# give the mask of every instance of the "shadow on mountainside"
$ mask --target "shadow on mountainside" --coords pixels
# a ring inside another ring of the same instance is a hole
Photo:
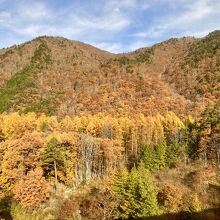
[[[7,196],[5,197],[4,198],[0,200],[0,219],[8,220],[12,220],[13,219],[10,213],[11,211],[11,202],[12,202],[10,197]]]
[[[214,209],[209,209],[201,211],[202,212],[194,213],[185,212],[175,213],[166,214],[159,216],[149,217],[141,218],[144,220],[220,220],[220,208],[212,208]]]
[[[158,216],[154,216],[142,218],[139,219],[146,220],[220,220],[220,206],[219,208],[215,208],[204,210],[200,212],[197,213],[187,212],[171,213]],[[5,197],[5,198],[0,200],[0,220],[2,219],[7,220],[11,220],[13,219],[11,215],[11,209],[12,201],[10,197]]]

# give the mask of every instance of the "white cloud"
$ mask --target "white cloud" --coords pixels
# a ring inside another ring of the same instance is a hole
[[[18,6],[17,10],[21,12],[20,15],[20,17],[28,19],[36,20],[38,19],[42,19],[49,16],[50,15],[50,11],[46,8],[46,5],[40,2],[34,1],[35,2],[30,1],[26,1],[24,5],[24,3],[20,3]]]
[[[8,11],[0,12],[0,22],[4,24],[2,25],[9,30],[20,35],[29,36],[33,36],[37,35],[48,34],[70,36],[74,37],[74,36],[91,32],[97,31],[114,32],[121,31],[125,28],[129,26],[130,22],[130,18],[123,13],[122,13],[118,7],[114,10],[103,13],[97,15],[83,11],[79,8],[73,12],[72,8],[68,9],[62,9],[57,11],[48,9],[47,5],[43,2],[29,1],[26,5],[26,1],[21,1],[11,9]],[[126,1],[127,7],[130,0],[125,0],[124,5]],[[11,14],[13,14],[12,19],[8,19]]]
[[[122,1],[114,0],[110,0],[106,1],[103,2],[105,2],[103,10],[104,9],[106,11],[110,11],[116,8],[123,9],[127,9],[127,8],[131,9],[132,8],[137,7],[137,0],[120,0]]]
[[[12,6],[14,7],[9,8],[3,12],[0,12],[0,20],[2,28],[4,27],[7,31],[12,33],[16,36],[17,35],[22,35],[27,37],[30,36],[34,36],[39,34],[43,31],[45,26],[43,21],[50,18],[51,14],[50,10],[47,8],[45,4],[41,2],[31,1],[18,1]]]
[[[4,21],[10,19],[11,19],[11,14],[9,12],[3,11],[1,12],[0,13],[0,23],[6,22]]]
[[[93,43],[92,41],[91,43],[89,42],[91,44],[97,47],[98,48],[109,51],[110,52],[114,53],[118,53],[122,51],[123,49],[123,45],[121,43],[109,42]]]
[[[153,1],[147,0],[116,0],[84,1],[78,2],[79,0],[69,1],[72,3],[57,3],[61,7],[49,5],[49,1],[38,0],[17,0],[7,8],[0,7],[0,30],[4,32],[0,37],[7,34],[11,36],[10,43],[14,39],[15,43],[33,38],[40,35],[53,35],[60,36],[92,43],[93,41],[97,47],[113,52],[120,52],[129,51],[152,44],[155,39],[159,41],[164,37],[169,37],[173,34],[176,36],[190,35],[199,36],[203,36],[209,32],[220,27],[218,20],[220,20],[220,1],[216,0],[157,0]],[[0,43],[8,41],[1,38]],[[6,2],[5,0],[0,0],[0,4]],[[162,11],[164,6],[169,10]],[[154,14],[157,9],[158,11]]]
[[[154,38],[161,37],[164,33],[168,32],[179,31],[186,34],[192,34],[196,36],[203,36],[214,29],[219,29],[220,25],[215,21],[220,19],[220,13],[219,15],[220,7],[220,2],[211,0],[197,0],[193,1],[189,0],[182,0],[178,1],[171,0],[167,0],[170,4],[175,5],[182,3],[183,8],[182,12],[178,13],[173,13],[172,15],[164,17],[159,17],[156,21],[154,25],[145,31],[141,31],[133,34],[134,37],[143,38],[147,38],[149,37]],[[212,21],[215,25],[210,24],[208,21],[208,17],[212,17]]]
[[[188,25],[196,21],[203,19],[209,15],[215,12],[215,9],[216,11],[215,5],[208,4],[210,3],[210,0],[198,0],[200,1],[196,1],[192,2],[193,1],[189,1],[185,4],[186,10],[186,11],[176,17],[171,16],[167,23],[163,24],[164,29],[165,28],[170,27],[177,27],[177,25]]]
[[[105,15],[99,16],[101,17],[91,16],[86,16],[86,15],[82,17],[81,15],[76,15],[70,16],[70,19],[68,23],[65,24],[68,26],[80,27],[81,30],[87,30],[91,29],[93,30],[98,29],[96,30],[113,31],[119,31],[126,27],[130,24],[130,20],[122,14],[119,12],[113,12],[113,13]]]
[[[138,40],[140,41],[135,41],[135,42],[128,45],[127,47],[127,51],[134,51],[134,50],[149,46],[153,45],[152,44],[152,43],[147,42],[143,40],[144,41],[142,41]]]

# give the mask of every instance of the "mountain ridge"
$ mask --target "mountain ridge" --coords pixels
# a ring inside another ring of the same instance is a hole
[[[219,31],[214,31],[205,37],[198,39],[191,37],[175,38],[156,44],[151,47],[141,48],[132,52],[120,54],[114,54],[78,41],[74,41],[61,37],[54,37],[42,36],[17,46],[10,47],[0,54],[0,97],[6,105],[0,104],[0,111],[18,111],[23,112],[34,111],[52,114],[56,113],[60,116],[87,113],[93,114],[101,111],[107,114],[126,114],[130,115],[142,113],[148,115],[173,111],[182,117],[188,114],[199,115],[207,103],[215,103],[219,96],[219,73],[218,66],[220,43]],[[195,67],[189,65],[192,60],[197,63]],[[27,86],[22,85],[27,78]],[[37,76],[32,76],[34,71]],[[207,80],[210,76],[212,80]],[[213,43],[217,45],[212,47]]]

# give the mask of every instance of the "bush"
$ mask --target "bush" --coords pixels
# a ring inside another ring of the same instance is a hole
[[[102,219],[104,215],[104,208],[97,198],[93,196],[88,196],[88,197],[83,199],[80,205],[80,211],[81,215],[87,219]]]
[[[65,219],[69,218],[74,219],[80,219],[79,216],[79,209],[78,211],[79,206],[78,202],[76,200],[72,200],[71,199],[64,201],[64,202],[60,207],[58,211],[57,218],[58,219]]]
[[[158,194],[158,199],[159,203],[167,209],[172,212],[173,211],[177,211],[179,207],[181,207],[183,202],[182,200],[183,194],[180,188],[172,184],[165,184],[165,185],[160,191]]]

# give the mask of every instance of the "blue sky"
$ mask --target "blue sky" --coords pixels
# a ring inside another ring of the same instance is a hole
[[[7,47],[14,44],[18,44],[42,35],[61,36],[75,40],[79,40],[91,44],[95,46],[115,53],[131,51],[141,47],[149,46],[172,37],[191,36],[201,37],[212,31],[220,28],[220,0],[0,0],[0,48]]]

